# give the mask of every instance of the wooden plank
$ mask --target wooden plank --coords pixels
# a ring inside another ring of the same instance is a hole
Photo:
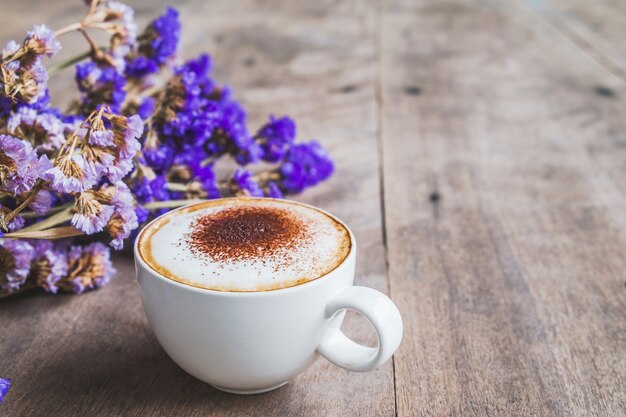
[[[0,348],[0,375],[12,377],[15,383],[0,410],[0,414],[27,416],[52,415],[197,416],[316,416],[395,416],[392,363],[368,374],[349,373],[320,360],[308,371],[283,388],[266,395],[243,397],[221,393],[181,371],[163,352],[150,331],[142,309],[130,258],[121,256],[114,261],[120,272],[112,284],[95,292],[79,296],[30,295],[0,302],[1,339]],[[298,120],[299,136],[306,140],[314,135],[330,148],[339,168],[333,180],[299,198],[332,211],[351,225],[359,242],[358,283],[387,291],[379,202],[378,156],[376,135],[378,128],[375,94],[376,63],[375,48],[375,9],[369,2],[317,2],[296,5],[286,1],[256,2],[222,0],[209,2],[185,2],[182,13],[186,57],[206,49],[214,55],[218,80],[231,84],[250,110],[253,123],[265,118],[269,111],[291,115]],[[346,331],[364,343],[376,342],[366,323],[351,316]],[[69,0],[53,6],[75,14],[79,7]],[[54,15],[52,4],[37,4],[39,16]],[[142,12],[154,15],[156,10],[144,4]],[[71,20],[66,12],[58,19]],[[21,20],[21,14],[10,19]]]
[[[626,31],[626,2],[622,1],[598,0],[591,1],[579,0],[525,0],[527,4],[541,14],[562,33],[609,70],[626,81],[626,46],[623,41]],[[611,94],[609,90],[603,89],[599,85],[598,94]]]
[[[384,206],[391,292],[405,319],[405,339],[395,358],[397,411],[399,416],[523,416],[626,415],[625,379],[626,373],[626,311],[624,273],[626,266],[625,178],[626,160],[624,84],[583,53],[532,10],[516,1],[414,1],[390,0],[382,5],[382,114]],[[596,85],[608,86],[616,92],[613,98],[594,93]]]

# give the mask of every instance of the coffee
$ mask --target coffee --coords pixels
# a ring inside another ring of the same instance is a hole
[[[139,254],[149,266],[168,278],[189,285],[213,290],[246,292],[274,290],[293,286],[317,279],[336,268],[350,253],[351,243],[349,232],[339,221],[315,208],[289,201],[257,198],[233,198],[209,201],[174,211],[158,219],[147,227],[140,235],[138,245]]]

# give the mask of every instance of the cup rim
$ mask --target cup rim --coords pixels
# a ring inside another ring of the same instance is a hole
[[[330,276],[334,275],[347,267],[350,260],[356,256],[356,240],[351,230],[343,221],[327,211],[313,205],[293,200],[264,197],[234,196],[236,197],[228,197],[195,201],[189,204],[176,208],[161,215],[152,220],[141,229],[137,236],[133,245],[133,252],[134,258],[137,268],[142,267],[149,271],[155,277],[164,282],[189,291],[228,297],[254,297],[275,295],[302,290],[317,285],[328,280]],[[319,277],[309,281],[287,287],[261,291],[231,291],[212,289],[185,283],[169,278],[149,265],[144,259],[139,250],[139,243],[142,235],[154,224],[161,219],[167,216],[173,215],[174,212],[210,202],[228,201],[226,200],[250,200],[275,201],[281,203],[293,204],[303,206],[320,212],[328,216],[340,224],[347,230],[350,240],[350,250],[343,260],[331,270]]]

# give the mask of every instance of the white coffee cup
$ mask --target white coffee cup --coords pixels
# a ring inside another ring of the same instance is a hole
[[[339,219],[315,207],[343,225],[350,234],[351,250],[342,263],[326,275],[300,285],[270,291],[252,292],[230,292],[210,290],[187,285],[168,278],[151,268],[140,255],[136,239],[134,251],[136,267],[143,303],[149,323],[162,347],[173,360],[188,373],[220,390],[240,394],[254,394],[273,390],[285,384],[309,367],[319,354],[334,364],[348,370],[360,372],[373,370],[388,360],[399,347],[403,331],[402,320],[398,309],[388,297],[374,289],[353,285],[356,256],[356,244],[353,233]],[[363,346],[352,341],[340,329],[347,309],[354,310],[368,319],[378,335],[378,347]],[[151,222],[141,233],[150,228]]]

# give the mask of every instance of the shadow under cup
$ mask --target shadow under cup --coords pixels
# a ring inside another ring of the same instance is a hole
[[[156,219],[141,231],[134,248],[135,261],[142,300],[150,326],[164,350],[185,371],[223,391],[244,394],[262,393],[280,387],[303,371],[321,354],[333,363],[348,370],[367,371],[375,368],[390,358],[399,345],[402,335],[402,320],[393,302],[383,294],[370,288],[353,286],[356,258],[356,244],[353,234],[343,222],[322,210],[305,204],[274,200],[282,204],[296,204],[324,213],[347,229],[352,245],[347,256],[336,268],[319,278],[294,286],[267,291],[251,292],[231,292],[206,289],[178,282],[163,275],[148,265],[139,251],[141,236],[160,219]],[[374,348],[359,345],[345,336],[340,329],[345,309],[352,309],[367,317],[378,334],[378,347]],[[253,203],[256,198],[241,198]],[[176,210],[163,216],[176,215]]]

